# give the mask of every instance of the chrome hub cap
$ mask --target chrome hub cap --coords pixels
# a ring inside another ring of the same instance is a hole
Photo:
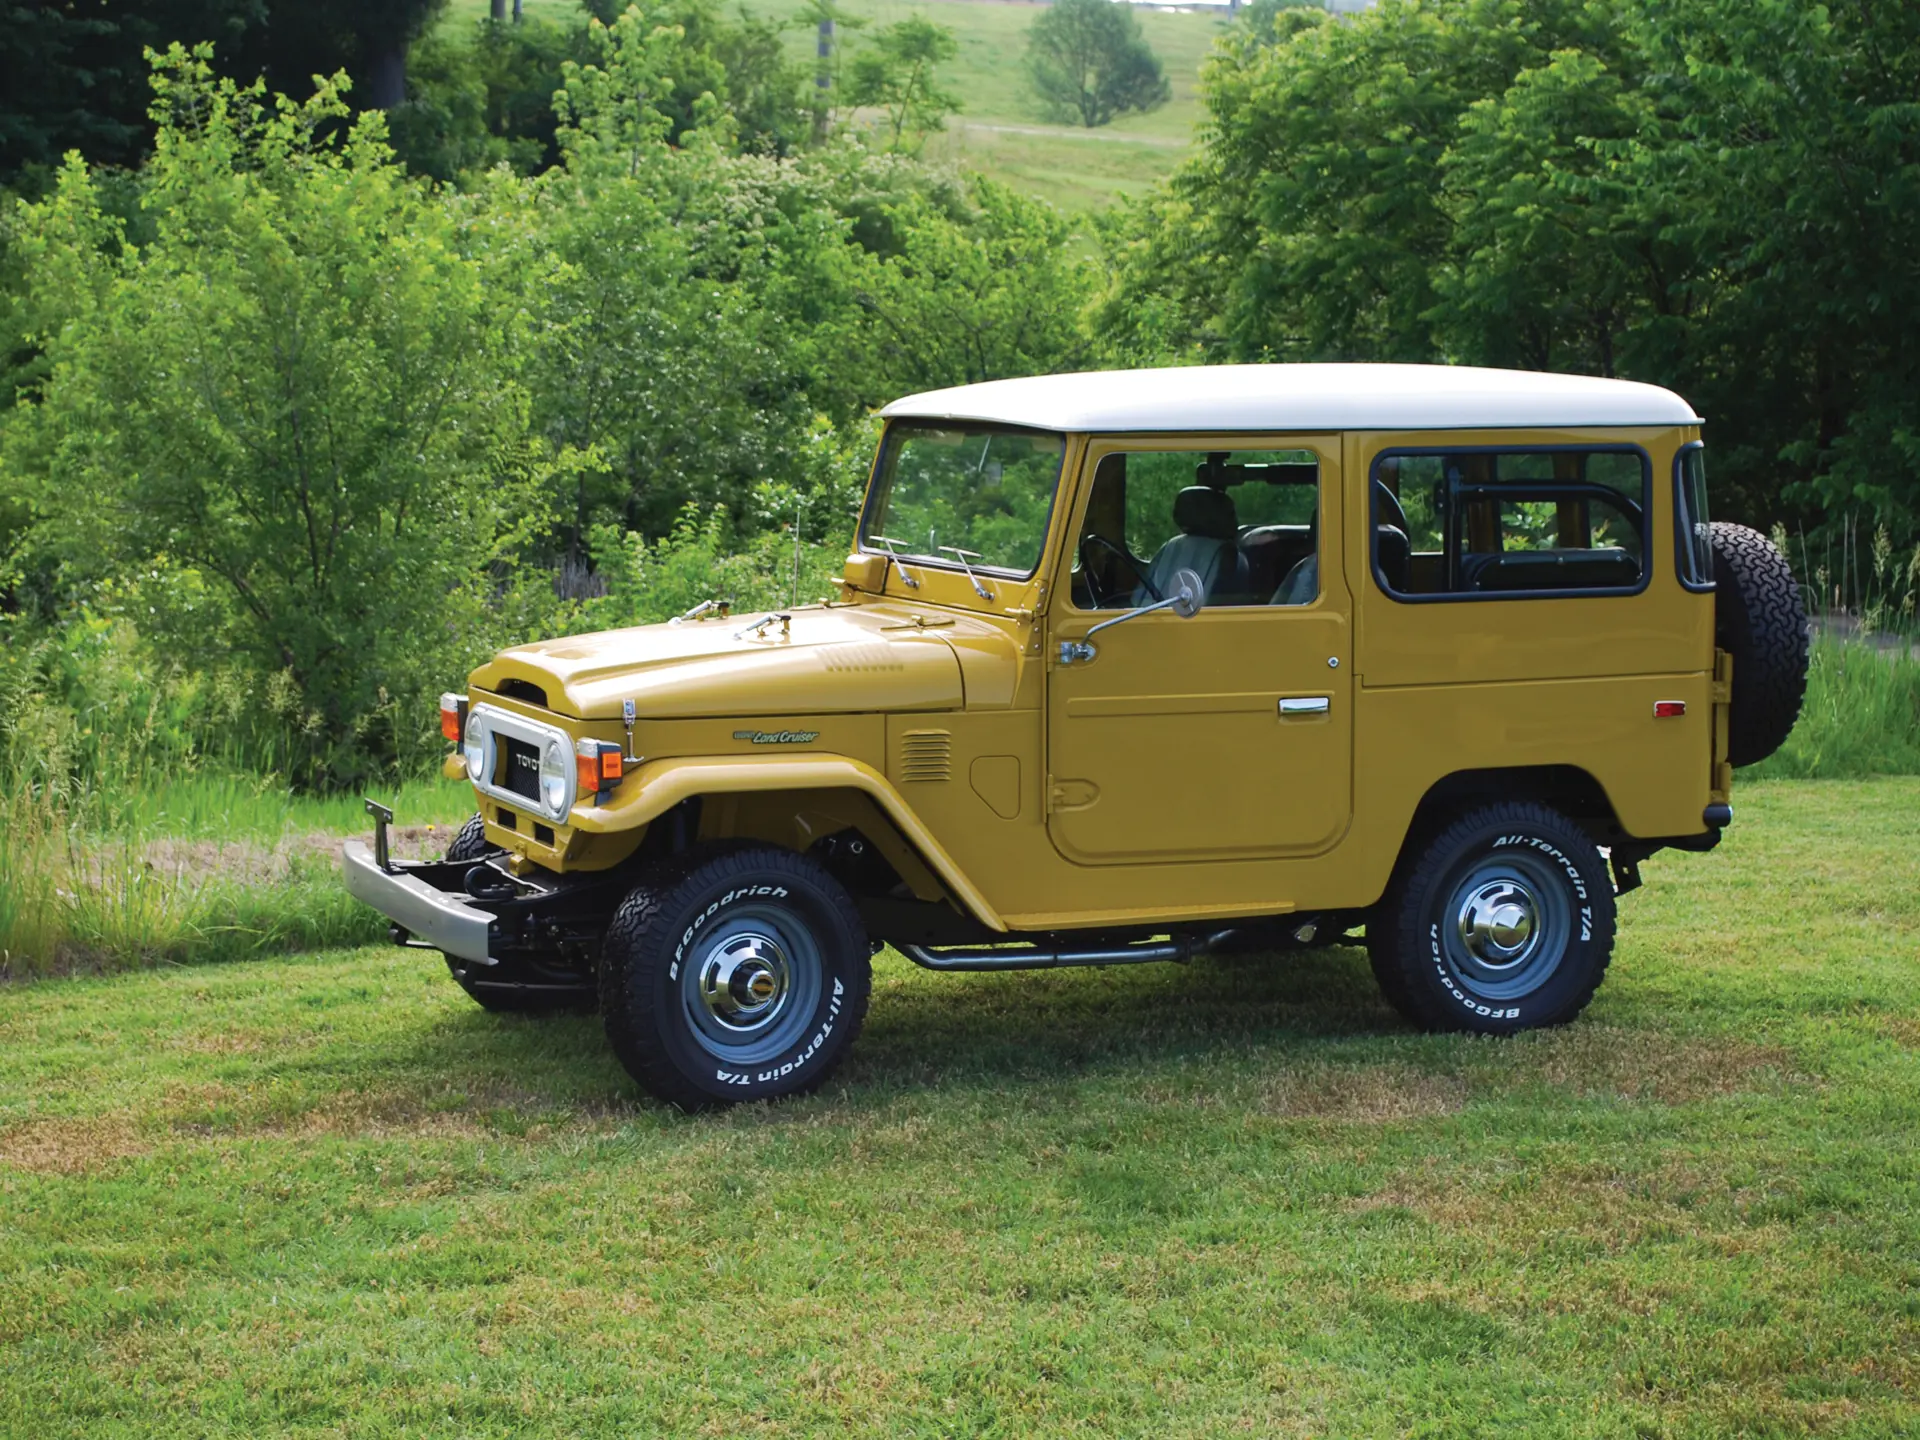
[[[1574,935],[1575,901],[1564,873],[1543,857],[1511,849],[1478,861],[1460,873],[1438,918],[1439,957],[1465,997],[1491,1005],[1521,999],[1539,990],[1558,971]]]
[[[1460,903],[1455,921],[1462,945],[1481,965],[1491,969],[1507,969],[1524,961],[1537,928],[1539,907],[1535,895],[1523,884],[1497,879],[1473,888]]]
[[[804,919],[783,907],[737,904],[694,943],[675,980],[690,1040],[720,1067],[742,1069],[781,1057],[803,1043],[815,1023],[826,981],[820,946]]]
[[[746,1035],[770,1025],[783,1010],[790,990],[790,968],[787,955],[777,941],[763,934],[739,933],[727,936],[709,951],[698,968],[697,995],[712,1020],[721,1028]]]

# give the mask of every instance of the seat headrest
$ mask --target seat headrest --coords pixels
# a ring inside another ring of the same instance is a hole
[[[1404,532],[1408,529],[1406,517],[1400,501],[1385,483],[1376,478],[1372,484],[1375,525],[1389,525]]]
[[[1223,491],[1206,486],[1192,486],[1179,491],[1174,504],[1173,519],[1183,534],[1218,540],[1233,540],[1237,538],[1237,515],[1232,499]]]

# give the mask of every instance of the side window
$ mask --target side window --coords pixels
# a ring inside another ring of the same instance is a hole
[[[1675,512],[1678,575],[1684,587],[1691,590],[1711,590],[1714,586],[1713,559],[1707,500],[1703,445],[1695,442],[1682,449],[1676,459]]]
[[[1413,599],[1484,594],[1534,594],[1564,592],[1635,592],[1647,578],[1649,464],[1639,448],[1595,447],[1528,451],[1497,449],[1385,454],[1376,461],[1371,478],[1374,566],[1381,587],[1396,598]]]
[[[1319,465],[1311,451],[1151,451],[1143,450],[1105,455],[1096,469],[1075,557],[1072,595],[1080,609],[1126,609],[1167,598],[1176,571],[1190,568],[1202,576],[1208,606],[1304,605],[1318,598]]]

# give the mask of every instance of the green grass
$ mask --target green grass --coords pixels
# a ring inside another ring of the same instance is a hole
[[[874,29],[917,14],[955,31],[960,54],[940,72],[943,86],[961,97],[963,107],[944,133],[929,138],[925,154],[975,169],[1072,210],[1088,210],[1119,197],[1141,195],[1170,173],[1186,153],[1203,112],[1199,96],[1199,66],[1224,28],[1224,15],[1138,10],[1142,31],[1161,60],[1174,91],[1168,104],[1146,115],[1129,115],[1097,130],[1061,124],[1043,111],[1024,70],[1026,30],[1044,6],[1003,0],[847,0],[846,12],[868,23],[847,42],[855,46]],[[748,11],[768,18],[795,20],[801,0],[745,0]],[[456,0],[443,23],[468,24],[488,13],[484,0]],[[796,22],[789,43],[794,59],[812,65],[814,31]],[[570,0],[529,0],[528,14],[566,19],[578,12]]]
[[[590,1021],[491,1018],[463,999],[433,957],[382,949],[14,987],[0,1000],[0,1433],[36,1435],[1455,1435],[1913,1435],[1920,1424],[1920,910],[1920,779],[1743,786],[1739,821],[1716,854],[1658,856],[1624,909],[1616,970],[1585,1019],[1565,1030],[1502,1042],[1410,1034],[1380,1005],[1358,952],[1034,975],[935,978],[883,956],[867,1032],[846,1069],[817,1098],[691,1119],[638,1099]]]
[[[370,830],[360,796],[304,797],[228,775],[203,774],[115,791],[97,790],[77,800],[17,789],[0,793],[0,832],[8,837],[0,877],[0,978],[151,963],[216,962],[316,946],[373,941],[384,929],[376,916],[344,895],[338,879],[337,837]],[[424,853],[443,842],[446,829],[472,812],[472,791],[465,786],[436,781],[375,788],[407,824],[402,853]]]
[[[1920,773],[1920,661],[1910,644],[1879,650],[1863,643],[1818,639],[1812,649],[1807,692],[1799,721],[1780,751],[1749,773],[1755,777],[1809,778]]]

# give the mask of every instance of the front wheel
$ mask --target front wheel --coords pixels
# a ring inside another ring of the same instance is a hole
[[[1587,835],[1560,813],[1535,803],[1502,803],[1469,810],[1431,839],[1394,879],[1368,932],[1370,958],[1384,994],[1409,1019],[1425,1028],[1500,1034],[1569,1022],[1582,1011],[1605,976],[1615,931],[1614,894],[1604,859]]]
[[[688,1110],[807,1092],[822,1083],[842,1059],[863,1024],[871,986],[870,945],[853,901],[825,869],[806,857],[772,847],[742,846],[697,850],[675,862],[624,900],[606,935],[600,969],[602,1010],[612,1050],[637,1081],[663,1099]]]

